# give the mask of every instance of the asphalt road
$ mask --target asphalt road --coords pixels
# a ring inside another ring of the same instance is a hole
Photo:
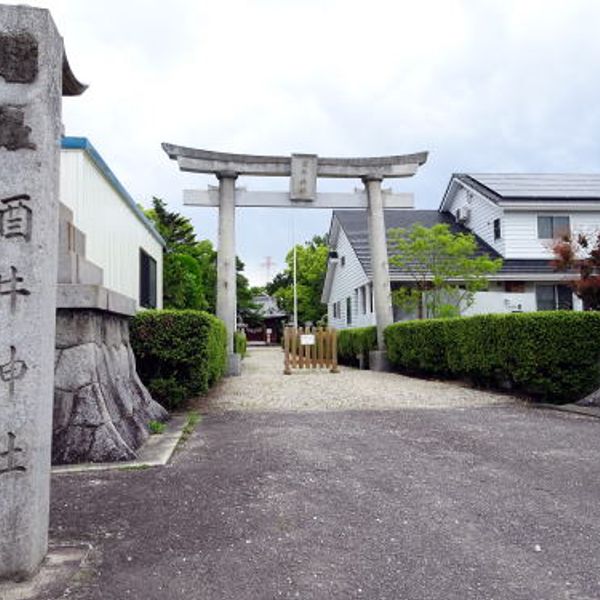
[[[600,598],[600,420],[545,410],[526,408],[517,404],[419,410],[300,412],[229,412],[208,414],[169,466],[153,470],[53,476],[51,526],[52,541],[89,541],[95,549],[93,570],[71,586],[64,597],[79,600],[192,600],[299,599],[455,600],[584,600]]]

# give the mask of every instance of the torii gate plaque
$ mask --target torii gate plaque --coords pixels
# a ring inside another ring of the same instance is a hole
[[[177,160],[180,171],[215,174],[219,181],[218,189],[184,190],[184,204],[196,206],[213,206],[219,208],[219,225],[217,291],[217,316],[225,322],[228,332],[229,375],[239,374],[239,358],[234,354],[233,339],[236,323],[235,207],[318,208],[338,209],[345,208],[364,208],[368,210],[369,231],[379,358],[383,358],[385,350],[384,329],[393,322],[386,233],[383,208],[413,208],[413,199],[411,194],[392,194],[382,189],[383,178],[412,177],[427,160],[427,152],[413,154],[372,158],[325,158],[310,154],[294,154],[290,157],[222,153],[178,146],[166,143],[162,145],[169,158]],[[239,175],[277,177],[290,177],[290,193],[272,192],[250,192],[235,187],[235,181]],[[317,193],[317,177],[361,179],[366,191],[355,193]],[[382,360],[375,359],[372,364],[382,364]]]

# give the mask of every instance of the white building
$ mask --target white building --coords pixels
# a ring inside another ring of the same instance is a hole
[[[464,314],[503,313],[558,309],[583,309],[581,302],[564,283],[565,275],[555,272],[551,264],[553,239],[563,231],[594,233],[600,230],[600,175],[502,174],[453,174],[438,210],[385,210],[386,228],[409,227],[416,222],[429,227],[437,223],[448,223],[454,232],[471,232],[476,236],[480,252],[504,259],[503,269],[490,278],[489,291],[476,293],[475,302]],[[330,231],[331,257],[328,267],[322,301],[328,305],[329,325],[339,328],[375,325],[372,296],[372,283],[366,211],[334,211]],[[392,288],[410,283],[410,275],[391,265],[390,270]],[[395,321],[405,317],[395,310]]]
[[[76,270],[85,268],[87,273],[94,270],[94,265],[102,270],[103,286],[135,300],[137,307],[162,308],[162,268],[164,241],[86,137],[66,137],[62,139],[60,193],[61,203],[66,206],[75,231],[82,233],[82,248],[70,247],[73,260],[77,263]],[[91,278],[87,283],[95,283]]]

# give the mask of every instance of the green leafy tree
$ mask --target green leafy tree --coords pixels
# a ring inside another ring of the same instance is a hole
[[[164,201],[154,196],[152,209],[145,210],[146,216],[151,220],[166,243],[166,254],[163,263],[163,303],[165,308],[182,309],[204,309],[214,314],[216,310],[217,266],[217,253],[209,239],[197,240],[193,225],[188,218],[177,213],[169,211]],[[245,266],[240,259],[236,257],[237,279],[237,298],[238,312],[242,319],[250,321],[258,317],[257,308],[252,301],[253,296],[247,279],[243,273]]]
[[[326,306],[320,301],[327,267],[328,254],[329,250],[325,236],[317,236],[303,245],[296,245],[297,259],[297,275],[298,317],[299,323],[311,322],[316,323],[322,320],[326,312]],[[293,300],[294,296],[293,283],[294,253],[292,248],[286,256],[287,269],[276,275],[272,282],[267,285],[267,292],[276,298],[280,307],[288,313],[293,314]]]
[[[262,316],[258,313],[259,307],[253,302],[254,294],[247,278],[243,273],[245,266],[240,259],[236,257],[237,275],[237,310],[238,314],[243,321],[251,326],[255,326],[263,321]]]
[[[210,310],[212,297],[210,285],[212,277],[212,244],[207,240],[201,242],[197,241],[193,226],[188,218],[167,209],[166,205],[161,199],[154,197],[152,208],[145,211],[146,216],[151,220],[166,243],[165,254],[163,262],[163,304],[165,308],[182,309]]]
[[[201,266],[194,257],[184,254],[173,253],[165,255],[163,264],[164,284],[163,303],[165,308],[180,309],[206,310],[209,306],[204,294]]]
[[[160,234],[166,242],[167,252],[172,252],[189,253],[190,249],[196,245],[197,241],[193,226],[188,218],[176,213],[168,211],[165,202],[154,196],[152,201],[153,207],[145,211],[146,216],[151,220]]]
[[[487,289],[489,276],[497,272],[502,267],[502,260],[479,254],[476,238],[471,234],[453,233],[448,224],[439,224],[429,228],[419,224],[415,224],[409,228],[392,229],[387,232],[391,250],[390,263],[408,273],[411,278],[411,285],[405,286],[394,292],[394,303],[407,312],[417,311],[419,318],[428,317],[437,318],[459,316],[462,311],[473,304],[475,293]]]

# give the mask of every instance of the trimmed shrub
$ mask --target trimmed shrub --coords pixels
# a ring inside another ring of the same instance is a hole
[[[205,312],[190,310],[148,310],[139,313],[132,319],[131,334],[131,343],[136,358],[138,374],[155,399],[168,409],[174,409],[190,398],[204,393],[225,374],[227,361],[226,350],[227,333],[224,324],[214,316]]]
[[[340,363],[356,367],[359,363],[358,357],[362,355],[366,366],[368,365],[369,351],[377,349],[377,331],[375,326],[370,327],[346,329],[338,331],[338,358]]]
[[[477,385],[491,387],[502,387],[524,392],[536,398],[558,402],[575,402],[600,385],[600,312],[549,311],[545,312],[497,315],[485,315],[463,318],[410,321],[394,324],[386,329],[385,336],[390,361],[402,371],[445,378],[467,378]]]
[[[246,355],[247,351],[247,339],[245,333],[235,332],[234,335],[234,352],[241,355],[242,359]]]

